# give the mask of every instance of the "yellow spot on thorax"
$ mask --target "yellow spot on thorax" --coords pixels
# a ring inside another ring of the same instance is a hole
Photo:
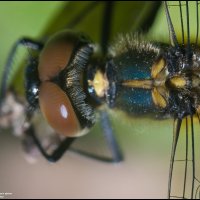
[[[160,59],[159,61],[154,63],[151,70],[151,74],[152,78],[158,78],[159,74],[160,75],[162,74],[160,72],[165,68],[166,64],[164,59]]]
[[[104,74],[99,70],[98,70],[95,75],[93,80],[88,80],[88,84],[94,88],[95,92],[98,97],[104,97],[106,92],[107,91],[109,87],[109,83],[107,78],[105,74]]]
[[[171,86],[173,86],[175,88],[179,88],[180,89],[185,87],[187,83],[185,78],[181,76],[175,76],[171,78],[170,77],[170,81],[169,79]]]
[[[166,108],[167,104],[167,101],[166,100],[159,90],[159,88],[157,89],[158,88],[154,88],[152,91],[152,96],[153,102],[154,102],[156,106],[163,108]]]

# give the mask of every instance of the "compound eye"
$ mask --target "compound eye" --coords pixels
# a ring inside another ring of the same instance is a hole
[[[43,50],[40,56],[40,60],[38,68],[39,70],[39,76],[41,81],[47,81],[51,79],[52,77],[56,76],[59,72],[65,68],[69,61],[72,53],[73,47],[73,45],[69,43],[60,41],[55,41],[57,42],[52,42],[46,45],[46,46]]]
[[[41,111],[44,117],[52,128],[57,132],[66,136],[71,137],[79,136],[79,134],[81,130],[80,125],[70,101],[66,94],[55,84],[50,82],[43,82],[40,87],[39,98],[39,102]]]

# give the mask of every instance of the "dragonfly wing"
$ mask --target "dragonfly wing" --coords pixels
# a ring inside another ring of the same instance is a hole
[[[199,158],[200,148],[199,144],[200,138],[200,128],[198,124],[198,119],[194,116],[189,116],[183,119],[174,119],[174,126],[173,141],[171,157],[170,166],[169,178],[168,197],[171,198],[199,198],[199,192],[200,188],[199,175],[198,171],[200,164],[200,156]]]
[[[191,2],[185,1],[165,1],[164,4],[168,27],[171,45],[174,47],[175,43],[191,45],[189,44],[194,43],[198,44],[199,34],[199,5],[198,1],[189,1]]]

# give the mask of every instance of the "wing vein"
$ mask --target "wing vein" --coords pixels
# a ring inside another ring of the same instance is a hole
[[[194,141],[194,130],[193,121],[193,117],[192,115],[190,116],[191,122],[191,130],[192,144],[192,161],[193,159],[192,166],[192,188],[191,195],[191,199],[193,198],[194,190],[195,173],[195,151],[194,144],[195,146]]]
[[[185,154],[186,152],[185,166],[185,170],[184,181],[183,196],[184,198],[185,196],[186,186],[187,176],[188,162],[188,120],[186,116],[186,150]]]
[[[196,1],[196,12],[197,24],[196,37],[195,48],[197,48],[198,43],[199,29],[199,12],[198,5],[198,1]]]
[[[184,30],[183,21],[183,17],[182,8],[181,1],[179,1],[180,17],[181,21],[181,25],[182,37],[182,44],[184,45],[185,38],[184,37]]]
[[[182,119],[178,118],[174,120],[174,127],[173,140],[171,153],[170,166],[169,174],[168,189],[168,198],[172,197],[171,196],[171,191],[172,177],[174,162],[174,161],[176,150],[178,140],[181,126],[182,122]]]
[[[175,31],[173,25],[170,15],[167,3],[165,0],[164,3],[166,15],[168,25],[170,38],[172,46],[176,46],[177,48],[179,47],[178,42]]]

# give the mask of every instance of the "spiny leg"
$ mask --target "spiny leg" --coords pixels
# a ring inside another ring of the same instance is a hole
[[[104,57],[107,54],[108,50],[108,45],[110,38],[111,34],[112,18],[114,6],[114,2],[110,1],[106,1],[105,4],[103,16],[102,21],[102,26],[100,39],[100,43]]]
[[[86,157],[91,158],[98,161],[101,161],[109,163],[117,163],[123,160],[123,156],[119,146],[114,136],[112,126],[109,119],[107,112],[103,111],[99,111],[100,119],[100,123],[102,130],[103,135],[104,133],[104,138],[108,146],[109,150],[111,153],[111,157],[105,156],[95,155],[97,154],[87,152],[82,150],[77,149],[72,147],[70,150],[79,154]]]
[[[74,138],[65,138],[59,145],[52,153],[48,154],[46,150],[42,145],[35,133],[33,126],[31,126],[27,129],[26,134],[26,136],[31,138],[36,146],[37,146],[41,153],[47,160],[51,162],[55,162],[59,160],[63,155],[70,147],[70,146],[73,142],[76,139]]]
[[[109,119],[107,112],[103,111],[100,111],[101,125],[107,143],[112,154],[113,162],[119,162],[123,160],[123,156],[119,146],[115,137],[113,131],[110,120]]]
[[[2,74],[0,89],[0,107],[5,97],[7,89],[8,89],[8,79],[11,69],[12,71],[13,65],[13,61],[17,51],[20,46],[28,47],[28,48],[33,50],[40,51],[43,47],[43,45],[39,42],[32,40],[28,38],[22,38],[16,42],[13,46],[8,57],[7,62],[5,66],[4,70]]]
[[[123,157],[118,144],[115,138],[108,115],[106,112],[107,111],[100,111],[100,118],[101,126],[103,130],[104,135],[110,150],[112,154],[113,160],[113,162],[119,162],[124,159],[123,158]],[[111,33],[112,20],[114,5],[115,2],[109,1],[107,2],[105,2],[105,8],[102,21],[101,43],[102,50],[104,57],[108,52],[108,44],[110,39]]]

